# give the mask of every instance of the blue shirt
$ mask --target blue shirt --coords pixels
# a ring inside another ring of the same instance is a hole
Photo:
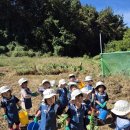
[[[19,99],[17,97],[13,96],[12,95],[10,99],[4,98],[2,99],[1,103],[1,107],[5,109],[6,110],[5,114],[7,115],[7,120],[9,124],[13,124],[19,122],[18,110],[17,109],[17,104],[19,101]]]
[[[56,104],[54,104],[50,107],[44,103],[42,103],[39,109],[41,112],[41,118],[39,130],[57,130],[56,123],[56,117],[58,113],[58,107],[60,107]]]
[[[85,130],[85,125],[86,127],[85,122],[85,120],[87,115],[87,111],[88,112],[86,107],[85,104],[82,104],[80,108],[78,110],[75,105],[71,104],[69,107],[67,114],[69,115],[70,121],[70,129],[73,130]]]
[[[67,95],[68,93],[67,88],[61,88],[57,90],[57,92],[59,95],[59,99],[62,106],[62,107],[66,107],[68,104],[68,99]]]
[[[128,118],[124,119],[126,118],[117,117],[116,122],[116,129],[114,130],[130,130],[130,120],[126,119]]]

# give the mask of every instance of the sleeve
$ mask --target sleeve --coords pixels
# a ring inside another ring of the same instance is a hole
[[[4,102],[2,100],[0,106],[2,107],[0,108],[5,108],[6,106]]]

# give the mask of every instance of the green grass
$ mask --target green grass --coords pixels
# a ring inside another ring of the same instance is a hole
[[[88,58],[79,58],[57,57],[32,57],[34,58],[26,57],[9,57],[1,56],[0,59],[0,67],[9,67],[15,71],[17,73],[15,74],[22,75],[36,74],[47,75],[56,75],[62,73],[72,72],[79,73],[90,73],[97,74],[95,73],[99,72],[99,60],[92,59]]]

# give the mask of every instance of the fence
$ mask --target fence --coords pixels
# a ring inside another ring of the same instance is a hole
[[[116,74],[117,76],[117,74],[130,75],[130,51],[126,51],[124,52],[119,52],[105,53],[101,53],[101,60],[102,74],[103,76],[114,75]]]

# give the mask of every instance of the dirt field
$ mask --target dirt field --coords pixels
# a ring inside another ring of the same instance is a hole
[[[79,79],[81,79],[83,80],[86,75],[92,75],[94,80],[94,87],[96,82],[96,81],[101,80],[106,84],[107,90],[109,97],[108,107],[110,110],[113,106],[113,103],[118,100],[120,99],[124,99],[130,101],[130,89],[129,85],[130,81],[130,78],[126,76],[120,75],[105,77],[100,76],[100,72],[98,60],[94,61],[91,62],[91,60],[90,58],[88,63],[87,60],[83,65],[85,69],[86,70],[82,73],[83,72],[75,73],[78,75]],[[47,79],[46,78],[50,80],[54,79],[58,81],[61,78],[65,78],[67,79],[68,74],[73,72],[68,72],[62,73],[55,75],[49,75],[37,74],[19,75],[17,74],[15,69],[12,66],[14,65],[8,65],[10,64],[14,64],[12,62],[16,62],[18,60],[16,59],[11,62],[11,58],[10,60],[8,57],[5,61],[5,59],[0,58],[0,62],[2,62],[2,66],[0,63],[0,86],[5,85],[9,85],[11,86],[13,90],[13,94],[17,96],[18,97],[20,97],[20,89],[17,82],[21,77],[25,77],[29,79],[29,86],[32,91],[37,91],[37,88],[43,79]],[[32,98],[33,102],[33,107],[31,111],[33,115],[34,114],[35,114],[41,100],[41,97],[39,96],[35,98]],[[111,117],[110,115],[109,115],[106,122],[106,125],[102,126],[100,126],[100,130],[112,130],[113,128],[111,125],[112,122]],[[0,110],[0,130],[7,130],[7,125],[5,120],[3,120],[2,115]],[[76,64],[80,64],[79,63],[84,60],[82,58],[77,59],[77,61],[72,59],[71,60],[67,58],[66,57],[65,62],[72,62],[74,63],[76,61]],[[39,63],[39,64],[43,64],[45,63],[44,60],[47,62],[48,60],[47,58],[45,59]],[[50,60],[54,61],[52,62],[58,61],[58,58],[54,58]],[[33,65],[33,59],[30,59],[30,60]],[[34,62],[37,62],[35,59]]]

